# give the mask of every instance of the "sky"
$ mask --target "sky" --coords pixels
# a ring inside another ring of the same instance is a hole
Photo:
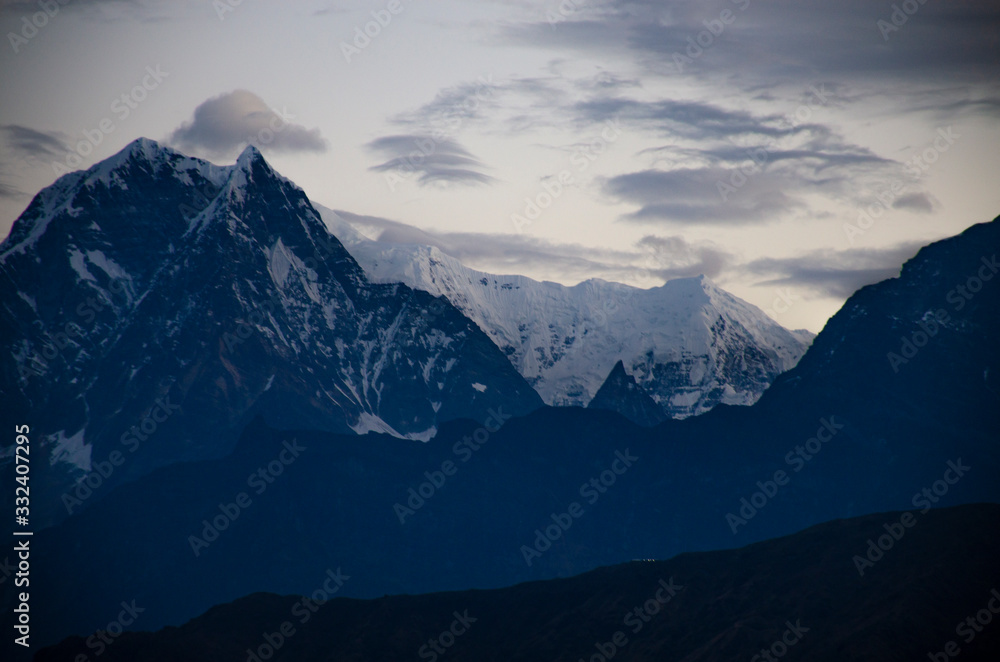
[[[64,173],[96,164],[140,136],[225,165],[252,142],[275,168],[320,204],[341,212],[379,241],[431,243],[476,269],[571,284],[594,277],[651,288],[673,278],[703,274],[787,326],[818,331],[857,287],[896,275],[919,247],[1000,215],[1000,3],[991,1],[753,0],[409,0],[264,2],[260,0],[0,0],[0,237],[5,235],[35,194]]]

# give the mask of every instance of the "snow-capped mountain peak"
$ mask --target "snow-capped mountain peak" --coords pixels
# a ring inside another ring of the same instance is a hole
[[[444,421],[460,418],[486,420],[492,407],[520,414],[538,407],[543,402],[488,337],[452,305],[402,285],[373,283],[339,241],[329,233],[303,191],[275,172],[255,148],[247,148],[234,165],[217,167],[147,141],[138,141],[84,172],[68,174],[37,196],[0,247],[5,259],[0,268],[0,332],[13,349],[0,359],[0,373],[9,376],[2,411],[34,411],[41,452],[51,454],[51,485],[68,486],[88,468],[89,458],[103,459],[166,398],[184,411],[157,424],[158,442],[144,444],[115,482],[181,459],[215,457],[229,453],[242,424],[258,413],[281,427],[311,427],[347,433],[379,431],[410,439],[428,440]]]
[[[704,275],[671,280],[658,287],[643,289],[594,278],[571,286],[514,275],[497,275],[471,269],[436,247],[416,244],[392,244],[369,239],[337,213],[317,205],[322,218],[375,282],[399,282],[445,297],[480,326],[549,405],[587,406],[620,359],[628,373],[673,418],[705,412],[716,404],[752,404],[778,374],[792,368],[808,347],[808,340],[783,328],[760,310],[720,288]]]

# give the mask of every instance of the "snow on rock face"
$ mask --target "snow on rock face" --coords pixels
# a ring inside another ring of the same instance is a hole
[[[592,278],[573,287],[516,276],[501,276],[473,270],[432,246],[381,243],[367,238],[334,212],[318,206],[322,218],[375,282],[400,282],[444,297],[480,326],[550,406],[585,406],[592,400],[618,360],[623,360],[626,370],[670,416],[678,418],[701,413],[719,403],[748,405],[754,403],[777,375],[793,367],[808,347],[809,337],[786,330],[757,308],[720,289],[705,276],[672,280],[656,288],[642,289]]]

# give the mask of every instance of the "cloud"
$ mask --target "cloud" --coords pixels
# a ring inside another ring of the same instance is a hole
[[[381,137],[366,144],[367,149],[388,158],[383,163],[370,167],[375,172],[393,173],[403,180],[414,177],[419,186],[450,184],[473,185],[494,183],[496,179],[480,171],[484,165],[455,140],[429,134],[402,134]]]
[[[702,102],[667,99],[651,101],[642,101],[618,97],[603,97],[577,103],[571,109],[578,119],[594,123],[616,118],[648,128],[690,139],[724,139],[728,137],[749,134],[775,138],[810,131],[823,131],[819,125],[791,125],[783,115],[773,115],[758,116],[746,110],[728,110],[718,105]]]
[[[732,176],[729,170],[719,167],[681,168],[671,170],[645,170],[612,177],[604,182],[603,188],[605,193],[618,201],[640,205],[639,209],[625,216],[624,220],[642,222],[736,224],[775,220],[784,213],[805,207],[803,201],[778,187],[773,180],[762,176],[757,180],[746,180],[752,184],[723,200],[719,185],[726,186]]]
[[[698,0],[603,0],[599,2],[573,3],[575,10],[553,24],[540,11],[526,11],[527,20],[499,22],[492,27],[488,37],[500,45],[544,49],[565,57],[574,51],[587,58],[631,64],[650,88],[663,81],[681,90],[697,88],[739,92],[742,100],[787,100],[791,91],[822,83],[852,89],[851,98],[838,94],[843,103],[879,98],[889,114],[926,110],[942,116],[963,113],[994,120],[1000,115],[1000,3],[990,0],[966,0],[962,2],[920,2],[900,26],[893,24],[893,12],[901,3],[873,3],[868,0]]]
[[[615,202],[636,205],[638,209],[625,215],[622,220],[649,223],[749,224],[778,220],[793,212],[808,212],[817,195],[831,202],[856,207],[872,199],[872,191],[886,181],[912,182],[901,163],[844,139],[834,127],[811,121],[814,108],[834,102],[828,89],[815,88],[809,105],[803,104],[798,112],[787,115],[727,109],[713,103],[669,100],[647,102],[618,98],[608,98],[575,105],[575,110],[593,122],[613,117],[638,130],[663,134],[669,143],[646,148],[637,155],[649,159],[651,167],[603,179],[602,191]],[[918,198],[906,198],[899,207],[918,205]]]
[[[924,213],[929,213],[935,210],[938,206],[935,200],[927,193],[912,193],[902,195],[892,203],[892,207],[898,209],[906,209],[917,212]]]
[[[143,22],[149,22],[180,18],[189,10],[188,3],[179,3],[174,0],[58,0],[58,11],[82,12],[88,18],[106,21],[115,21],[125,19],[131,19]],[[44,9],[37,0],[0,0],[0,13],[25,16],[31,16]]]
[[[27,156],[44,157],[64,155],[70,148],[64,143],[65,135],[58,131],[46,132],[15,124],[0,125],[0,129],[6,134],[6,141],[10,148]]]
[[[753,284],[760,286],[787,285],[810,290],[821,296],[843,299],[848,297],[861,287],[899,275],[901,265],[921,248],[924,242],[908,242],[884,249],[856,249],[841,251],[826,249],[814,251],[802,256],[789,258],[760,258],[741,266],[738,270],[750,277],[767,277]]]
[[[8,185],[2,180],[0,180],[0,198],[10,198],[14,199],[23,197],[26,194],[15,187]]]
[[[474,81],[466,81],[440,90],[431,101],[412,110],[400,113],[391,118],[390,122],[395,125],[419,129],[426,132],[438,132],[453,136],[462,126],[470,122],[484,117],[489,109],[496,106],[496,95],[499,89],[491,73]]]
[[[285,110],[279,112],[270,108],[260,97],[246,90],[237,90],[209,99],[198,106],[191,121],[184,124],[172,133],[170,140],[182,150],[194,152],[202,152],[215,157],[233,157],[249,144],[253,144],[263,151],[288,152],[324,152],[329,147],[317,128],[308,129],[291,121],[295,118]]]
[[[644,255],[639,264],[648,268],[653,275],[665,281],[676,278],[704,275],[717,280],[731,268],[736,256],[723,250],[711,242],[690,242],[682,236],[666,236],[646,235],[635,245]]]
[[[795,3],[782,0],[704,0],[696,3],[679,0],[608,0],[598,3],[577,4],[577,11],[553,26],[546,19],[501,24],[496,37],[504,42],[560,50],[568,49],[629,55],[650,69],[668,75],[721,78],[745,86],[761,81],[814,82],[818,73],[835,78],[912,80],[971,81],[996,85],[1000,69],[1000,45],[994,36],[1000,31],[1000,6],[990,0],[970,0],[960,3],[922,3],[898,30],[892,29],[892,4],[874,4],[867,0],[803,0]],[[725,10],[729,13],[725,25],[719,20]]]

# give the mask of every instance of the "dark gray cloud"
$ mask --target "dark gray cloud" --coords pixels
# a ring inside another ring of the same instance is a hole
[[[717,167],[681,168],[671,170],[645,170],[612,177],[604,182],[604,193],[618,201],[639,205],[639,209],[625,216],[625,220],[641,222],[734,224],[755,223],[778,219],[784,213],[805,207],[805,203],[796,196],[775,185],[774,179],[762,175],[746,180],[744,187],[724,199],[719,187],[728,185],[732,175],[728,169]]]
[[[814,251],[799,257],[787,258],[760,258],[741,266],[737,269],[749,277],[765,277],[754,284],[760,286],[788,285],[810,290],[821,296],[844,299],[861,287],[889,278],[898,276],[902,264],[917,253],[924,242],[907,242],[885,249],[855,249],[843,251],[827,250]]]
[[[1000,5],[991,0],[969,0],[959,3],[934,2],[920,3],[915,14],[895,17],[900,26],[893,25],[893,4],[856,0],[800,0],[792,3],[785,0],[608,0],[598,3],[586,3],[555,25],[544,19],[505,24],[497,35],[501,41],[558,50],[571,49],[629,54],[655,72],[727,79],[742,86],[761,81],[814,82],[818,76],[872,80],[922,80],[960,81],[996,87],[1000,71]]]
[[[24,196],[24,193],[15,187],[9,185],[0,178],[0,198],[20,198]]]
[[[815,108],[833,101],[827,88],[816,88],[809,103],[790,115],[759,114],[746,110],[730,110],[711,103],[663,100],[648,103],[614,97],[575,105],[575,110],[593,121],[614,117],[632,128],[664,134],[672,143],[643,149],[638,155],[651,160],[653,167],[604,179],[603,192],[613,200],[639,206],[623,219],[637,222],[739,224],[767,222],[810,209],[807,200],[815,194],[836,202],[856,206],[873,199],[872,191],[886,181],[912,182],[901,164],[848,141],[830,126],[811,121]],[[898,208],[918,208],[919,199],[908,196]]]
[[[130,19],[142,22],[152,22],[179,18],[188,10],[187,3],[179,3],[173,0],[54,0],[51,4],[45,3],[51,8],[54,3],[59,12],[67,11],[81,13],[90,18],[98,20],[113,21],[123,19]],[[5,14],[31,17],[44,9],[37,0],[0,0],[0,13]],[[57,14],[50,10],[50,15],[54,18]]]
[[[952,121],[958,115],[966,113],[994,118],[1000,118],[1000,94],[992,91],[979,92],[967,87],[950,87],[918,92],[910,94],[906,102],[906,110],[913,112],[926,112],[931,114],[939,121]]]
[[[65,142],[66,136],[60,132],[56,131],[49,132],[36,130],[22,125],[9,124],[0,126],[0,131],[4,131],[6,143],[10,149],[14,150],[26,156],[45,157],[64,155],[69,149]]]
[[[573,104],[572,112],[578,119],[594,123],[616,118],[646,128],[693,139],[724,139],[729,137],[749,134],[776,138],[804,132],[826,132],[825,128],[815,124],[801,125],[790,123],[785,116],[775,114],[760,116],[744,110],[730,110],[708,103],[667,99],[647,102],[618,97],[602,97]]]
[[[398,114],[390,119],[391,123],[399,126],[453,136],[462,126],[485,116],[490,109],[496,107],[498,88],[491,74],[486,74],[473,81],[467,81],[440,90],[431,101],[415,109]]]
[[[924,213],[929,213],[935,210],[938,205],[931,195],[921,192],[919,193],[911,193],[902,195],[892,203],[893,208],[900,209],[904,209]]]
[[[632,77],[623,77],[611,71],[602,71],[588,78],[577,79],[573,81],[574,88],[584,92],[604,93],[632,88],[641,88],[642,86],[640,79]]]
[[[416,108],[396,115],[389,119],[390,124],[401,128],[402,132],[383,136],[369,142],[365,147],[385,160],[368,169],[384,173],[392,191],[400,181],[412,181],[420,186],[465,185],[481,185],[495,183],[495,179],[482,171],[487,167],[460,143],[458,137],[464,128],[482,122],[497,105],[497,88],[491,74],[440,90],[431,101]]]
[[[730,269],[735,260],[735,256],[710,242],[691,242],[681,236],[668,236],[646,235],[636,245],[643,257],[638,263],[657,277],[665,281],[675,278],[705,275],[713,279],[719,279]]]
[[[389,173],[391,188],[400,180],[412,180],[419,185],[462,184],[466,185],[489,184],[495,182],[494,178],[482,172],[484,165],[455,140],[434,134],[401,134],[381,137],[366,144],[368,149],[388,159],[370,169],[377,172]]]
[[[278,111],[271,108],[258,96],[246,90],[236,90],[210,99],[197,106],[191,121],[184,124],[172,133],[170,140],[183,150],[203,153],[217,157],[233,157],[250,143],[264,151],[289,152],[325,152],[328,144],[316,128],[308,129],[293,122],[294,117],[285,109]]]

